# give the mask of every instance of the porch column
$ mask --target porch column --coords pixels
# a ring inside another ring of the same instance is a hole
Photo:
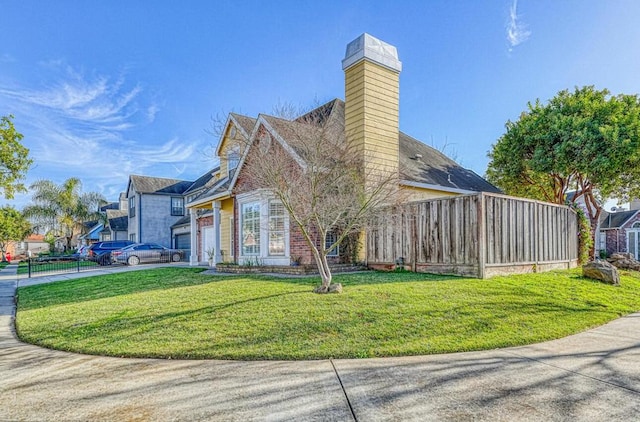
[[[214,233],[214,245],[215,253],[214,262],[218,263],[222,262],[221,248],[220,233],[220,221],[221,215],[220,211],[221,207],[221,201],[213,201],[213,211]]]
[[[189,259],[190,266],[196,266],[200,263],[198,262],[197,247],[197,233],[198,229],[197,225],[196,214],[197,212],[195,208],[189,208],[190,218],[190,250],[191,248],[190,257],[190,261]]]

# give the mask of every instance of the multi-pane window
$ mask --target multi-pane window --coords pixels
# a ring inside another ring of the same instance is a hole
[[[256,203],[243,204],[241,208],[241,214],[242,222],[241,224],[242,230],[241,237],[242,255],[259,255],[260,251],[260,204],[256,202]]]
[[[285,255],[285,212],[284,207],[281,203],[272,201],[273,202],[269,202],[269,255]]]
[[[128,198],[129,204],[129,217],[134,217],[135,215],[135,196]]]
[[[171,215],[174,216],[183,216],[184,214],[184,202],[183,198],[179,197],[172,197],[171,200]]]
[[[332,231],[328,231],[325,238],[325,249],[329,248],[337,241],[337,237],[336,233]],[[339,256],[339,245],[335,245],[337,246],[327,254],[327,256],[336,257],[334,256]]]
[[[129,240],[135,242],[136,240],[136,234],[130,234],[129,236]]]

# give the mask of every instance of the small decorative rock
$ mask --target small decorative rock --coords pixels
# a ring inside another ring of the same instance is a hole
[[[342,293],[343,288],[341,283],[335,283],[329,285],[328,289],[326,289],[321,285],[315,288],[313,292],[316,293]]]
[[[614,253],[606,260],[616,267],[622,269],[627,269],[636,271],[640,271],[640,262],[634,259],[633,255],[629,253]]]
[[[343,289],[342,284],[340,283],[334,283],[329,286],[329,293],[342,293]]]
[[[582,275],[585,277],[602,281],[602,282],[616,286],[620,286],[620,279],[616,267],[605,261],[593,261],[582,266]]]

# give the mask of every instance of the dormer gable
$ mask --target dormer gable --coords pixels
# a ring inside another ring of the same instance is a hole
[[[223,131],[215,153],[220,162],[220,173],[221,177],[226,177],[230,171],[236,168],[250,138],[250,134],[255,124],[256,119],[234,113],[230,113],[224,127]]]

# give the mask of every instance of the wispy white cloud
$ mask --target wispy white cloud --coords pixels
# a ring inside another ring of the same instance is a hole
[[[129,83],[123,75],[109,76],[93,73],[87,74],[68,65],[63,61],[50,61],[41,64],[50,80],[39,86],[27,84],[20,86],[3,84],[0,78],[0,109],[10,109],[22,123],[20,129],[25,135],[25,143],[31,150],[36,165],[29,175],[30,179],[45,178],[60,181],[73,176],[83,180],[84,190],[97,191],[112,199],[117,197],[117,193],[125,189],[128,176],[133,173],[167,177],[179,177],[186,169],[203,166],[197,156],[199,142],[186,142],[177,137],[154,140],[141,140],[136,135],[153,123],[160,107],[143,89],[141,85]]]
[[[506,27],[507,40],[509,44],[509,51],[512,51],[515,47],[528,40],[531,35],[531,31],[528,30],[527,25],[523,23],[517,12],[517,0],[514,0],[510,7],[509,14],[509,18]]]

